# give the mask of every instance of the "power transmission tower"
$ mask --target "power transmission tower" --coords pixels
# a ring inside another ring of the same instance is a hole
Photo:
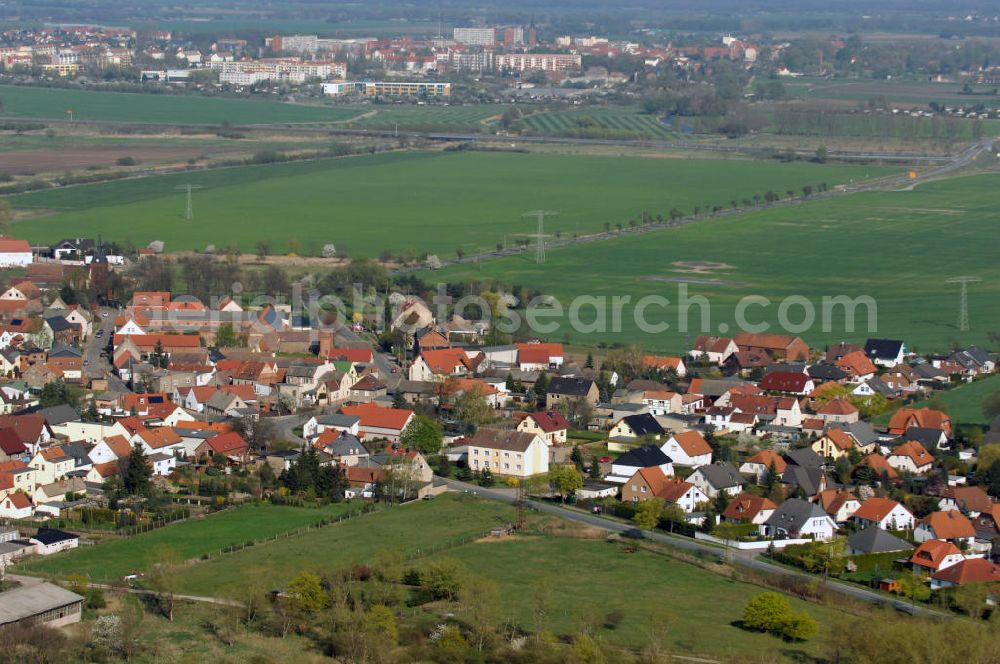
[[[951,278],[945,281],[949,284],[960,284],[960,308],[958,322],[959,331],[966,332],[970,330],[968,307],[968,284],[982,281],[979,277],[962,276]]]
[[[186,199],[185,220],[193,220],[194,216],[192,190],[204,188],[199,185],[187,184],[175,187],[176,190],[186,191]]]
[[[544,218],[547,216],[557,215],[559,212],[542,210],[535,210],[523,214],[522,217],[536,217],[538,223],[536,236],[537,240],[536,249],[536,264],[545,264],[544,223]]]

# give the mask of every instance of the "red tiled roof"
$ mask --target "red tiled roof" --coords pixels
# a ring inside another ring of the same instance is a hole
[[[518,362],[521,364],[527,363],[532,364],[543,364],[548,365],[552,357],[563,357],[564,351],[562,344],[558,343],[517,343],[518,355]]]
[[[332,360],[341,360],[353,362],[371,363],[373,359],[372,348],[341,348],[331,348],[326,356]]]
[[[818,414],[831,415],[850,415],[858,412],[858,409],[846,399],[839,397],[832,400],[818,410]]]
[[[395,430],[402,430],[414,414],[412,410],[381,407],[375,404],[363,404],[351,406],[343,406],[340,411],[341,413],[354,416],[360,419],[359,427],[367,429],[371,427]]]
[[[724,518],[735,521],[752,521],[760,511],[768,509],[776,509],[777,505],[768,498],[748,493],[743,492],[732,499],[722,514]]]
[[[775,371],[768,374],[759,382],[758,386],[762,389],[770,391],[793,392],[803,392],[810,377],[806,374],[793,372]]]
[[[975,537],[975,529],[969,519],[956,510],[934,512],[921,519],[919,523],[930,527],[937,539],[951,539]]]
[[[25,240],[15,239],[7,236],[0,236],[0,253],[31,253],[31,245]]]
[[[236,432],[232,431],[225,433],[221,433],[206,440],[206,444],[216,453],[227,455],[242,452],[248,449],[248,444],[246,440]]]
[[[987,583],[1000,582],[1000,566],[993,563],[983,558],[970,558],[932,574],[931,578],[940,581],[957,585],[973,583]]]
[[[854,518],[863,519],[874,522],[879,522],[883,519],[894,509],[901,504],[896,501],[878,497],[871,497],[862,503],[858,510],[853,514]]]
[[[695,430],[691,430],[672,435],[673,437],[688,456],[697,456],[711,453],[712,449],[701,433]]]
[[[896,456],[909,457],[914,463],[918,467],[928,464],[933,462],[934,458],[918,441],[908,441],[893,449],[890,453],[890,456]]]
[[[12,507],[19,510],[29,508],[32,504],[29,496],[22,492],[15,492],[7,496],[7,500],[9,500]],[[4,250],[0,247],[0,251]]]
[[[528,415],[538,426],[543,432],[550,433],[555,431],[564,430],[569,428],[569,423],[563,415],[557,411],[540,412],[532,413]]]
[[[747,459],[745,463],[752,463],[761,464],[768,468],[773,465],[777,473],[783,473],[787,467],[786,461],[778,454],[772,450],[768,449],[764,449],[755,454]]]
[[[946,556],[957,554],[961,555],[961,551],[952,543],[947,540],[927,540],[919,545],[911,557],[910,562],[913,564],[937,570],[943,562]]]

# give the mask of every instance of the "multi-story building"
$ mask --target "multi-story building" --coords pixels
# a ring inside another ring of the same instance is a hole
[[[343,78],[346,74],[346,64],[329,61],[306,61],[288,58],[261,59],[260,60],[211,63],[212,68],[220,71],[220,83],[239,85],[251,85],[265,81],[288,81],[300,84],[311,79]]]
[[[453,31],[453,39],[457,42],[471,45],[484,46],[489,46],[494,44],[496,40],[496,32],[494,28],[455,27]]]
[[[523,53],[513,53],[511,54],[495,54],[494,59],[494,67],[499,70],[520,71],[572,71],[582,69],[582,56],[575,54],[545,54]]]
[[[446,97],[450,97],[451,83],[427,82],[383,81],[366,81],[360,82],[327,83],[323,85],[324,95],[333,96],[359,95],[364,96]]]

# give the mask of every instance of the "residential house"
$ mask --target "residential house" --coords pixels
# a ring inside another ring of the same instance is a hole
[[[937,572],[962,562],[965,558],[961,551],[950,541],[933,539],[922,542],[913,553],[909,560],[915,571]]]
[[[384,480],[385,474],[383,468],[356,466],[345,467],[345,474],[348,484],[348,488],[345,492],[345,497],[349,499],[362,498],[371,499],[375,497],[379,486]]]
[[[951,435],[951,422],[949,416],[944,412],[924,407],[919,409],[901,408],[894,413],[889,422],[888,429],[890,434],[899,436],[904,434],[909,429],[914,427],[939,429],[947,435]]]
[[[943,511],[956,510],[968,515],[974,519],[980,514],[991,512],[995,506],[988,494],[979,486],[949,486],[945,490],[939,502],[939,509]]]
[[[850,556],[902,552],[910,552],[914,550],[913,545],[902,539],[877,526],[873,525],[852,534],[847,538],[846,554]]]
[[[915,441],[908,441],[894,448],[886,458],[889,465],[896,469],[916,474],[922,474],[930,471],[933,467],[934,457],[919,443]]]
[[[665,390],[647,390],[642,393],[641,402],[647,407],[650,414],[656,416],[661,416],[670,415],[683,412],[683,403],[682,396],[676,392]]]
[[[312,446],[329,455],[338,463],[345,466],[352,466],[357,465],[371,456],[369,451],[357,436],[346,431],[330,428],[323,431],[315,441]]]
[[[698,359],[703,359],[709,363],[713,364],[722,365],[732,354],[736,353],[739,349],[735,341],[731,338],[710,336],[698,336],[688,354],[691,358]]]
[[[622,487],[622,502],[641,502],[657,497],[662,499],[669,504],[676,504],[686,513],[694,512],[697,506],[708,502],[709,498],[699,489],[690,483],[685,481],[671,478],[666,475],[657,467],[639,469]]]
[[[918,542],[925,542],[929,540],[944,540],[951,541],[962,550],[970,550],[974,543],[976,531],[972,523],[966,516],[955,510],[939,511],[929,514],[919,521],[914,532],[914,539]]]
[[[569,423],[563,415],[557,411],[544,411],[528,414],[518,423],[517,430],[522,432],[534,434],[542,437],[549,446],[566,443],[569,427]]]
[[[346,432],[356,436],[359,433],[360,417],[341,413],[332,413],[313,416],[303,424],[303,437],[308,440],[322,433],[328,429],[332,429],[338,432]]]
[[[686,368],[682,357],[645,355],[642,359],[643,366],[646,368],[666,373],[671,371],[677,376],[681,378],[686,377]]]
[[[915,520],[913,514],[901,504],[894,500],[877,497],[871,497],[864,501],[851,517],[862,528],[874,525],[886,530],[908,530],[913,528]]]
[[[874,363],[878,365],[891,368],[903,362],[907,353],[907,350],[904,342],[900,340],[884,339],[868,339],[865,344],[864,351],[865,355]]]
[[[748,493],[740,493],[731,500],[721,515],[726,521],[741,523],[750,523],[761,525],[772,515],[777,508],[776,504],[768,498]]]
[[[764,376],[758,384],[758,388],[771,392],[780,392],[788,394],[803,395],[811,393],[815,388],[815,384],[808,374],[785,371],[773,371]]]
[[[243,466],[249,461],[250,451],[249,444],[240,434],[234,431],[221,433],[205,440],[195,451],[195,458],[213,459],[217,456],[225,457],[229,462]]]
[[[531,371],[553,369],[559,368],[564,362],[564,352],[562,344],[558,343],[516,343],[518,351],[518,366],[523,371]]]
[[[476,471],[490,470],[494,475],[509,476],[523,478],[548,472],[549,453],[547,445],[540,436],[525,432],[480,428],[467,444],[469,467]]]
[[[661,447],[662,451],[677,465],[697,468],[712,463],[712,448],[699,431],[690,430],[671,435]]]
[[[0,500],[0,518],[9,519],[28,519],[32,516],[34,509],[30,496],[25,492],[11,492]]]
[[[554,410],[559,403],[582,399],[593,405],[596,405],[600,396],[599,389],[594,381],[586,378],[574,377],[558,377],[552,379],[548,386],[546,394],[546,410]]]
[[[723,492],[733,497],[740,493],[745,483],[737,468],[727,461],[718,461],[712,464],[699,466],[686,480],[698,487],[709,497],[714,499],[718,494]]]
[[[182,452],[184,447],[181,437],[172,427],[153,427],[139,429],[130,439],[130,443],[134,446],[141,445],[145,454],[150,455],[161,453],[176,454]]]
[[[784,473],[787,467],[786,461],[778,454],[772,450],[768,449],[764,449],[747,458],[739,468],[740,473],[751,476],[756,484],[765,484],[770,473],[774,472],[778,475]]]
[[[471,355],[463,348],[450,348],[423,350],[410,366],[408,378],[413,381],[441,381],[448,377],[468,376],[474,373],[479,365],[484,361],[485,357],[482,353],[477,352]]]
[[[830,428],[825,433],[812,443],[811,448],[818,454],[824,457],[836,460],[843,456],[847,456],[851,450],[856,448],[856,441],[851,435],[842,429],[838,428]]]
[[[809,538],[822,541],[828,540],[832,538],[837,529],[834,521],[819,505],[795,498],[789,498],[780,505],[764,522],[762,530],[766,536],[777,538]]]
[[[817,502],[834,520],[838,524],[846,523],[857,511],[860,507],[861,503],[858,499],[851,491],[844,489],[827,489],[818,493]]]
[[[415,415],[413,411],[408,409],[384,408],[373,403],[356,405],[344,406],[340,409],[341,414],[359,418],[357,435],[364,441],[374,440],[382,438],[393,442],[397,442],[408,424],[414,419]]]
[[[89,452],[89,458],[94,465],[105,464],[114,462],[131,454],[133,447],[129,437],[122,435],[112,435],[97,443]]]
[[[859,421],[860,417],[859,411],[851,402],[844,398],[838,397],[821,406],[816,412],[816,416],[820,419],[829,424],[847,424]]]
[[[674,472],[671,458],[664,453],[661,448],[653,444],[649,444],[629,450],[613,461],[611,475],[607,476],[606,480],[618,483],[624,483],[641,469],[657,467],[667,476],[673,476]]]
[[[873,378],[877,372],[878,369],[871,359],[861,350],[859,350],[848,353],[836,361],[835,366],[842,370],[846,375],[849,382],[856,383],[864,382]]]
[[[51,484],[63,478],[76,467],[75,459],[64,450],[63,446],[53,446],[40,449],[33,456],[28,464],[35,470],[35,483],[39,485]]]
[[[646,413],[624,416],[613,425],[609,433],[609,438],[624,440],[635,440],[640,438],[658,440],[664,435],[665,431],[653,415]]]
[[[930,589],[939,590],[951,587],[973,584],[994,584],[1000,581],[1000,566],[983,558],[969,558],[930,574]]]

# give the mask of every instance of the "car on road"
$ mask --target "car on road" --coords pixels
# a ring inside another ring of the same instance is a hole
[[[607,463],[612,461],[612,458],[609,456],[602,456],[604,457],[600,457],[599,462],[603,463]]]
[[[84,366],[88,366],[89,364],[89,360],[84,360],[83,365]]]
[[[103,311],[101,315],[105,318],[109,315],[107,311]]]
[[[101,337],[104,335],[104,329],[102,328],[103,329],[99,329],[96,334],[96,337],[100,338]]]
[[[398,373],[398,369],[397,367],[393,367],[391,370],[392,375],[393,374],[397,374]]]

